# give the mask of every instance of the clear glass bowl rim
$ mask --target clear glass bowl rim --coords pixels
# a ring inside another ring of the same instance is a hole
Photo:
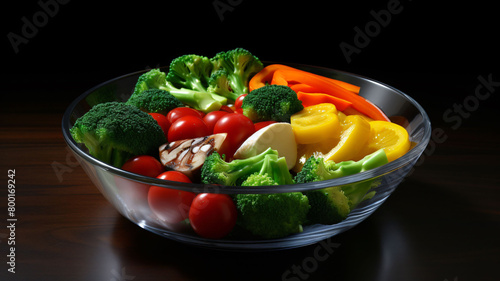
[[[302,192],[335,186],[340,186],[363,181],[378,177],[398,169],[406,165],[411,165],[422,153],[426,147],[430,139],[431,133],[431,125],[428,115],[418,102],[403,92],[393,87],[370,78],[344,71],[328,68],[301,64],[274,62],[263,62],[266,64],[279,63],[305,69],[314,69],[341,74],[345,76],[349,76],[369,82],[388,89],[400,95],[414,106],[422,117],[423,131],[422,140],[403,156],[389,163],[374,169],[353,175],[330,180],[302,184],[282,185],[275,187],[264,186],[248,187],[221,186],[210,184],[205,184],[183,183],[158,179],[135,174],[118,168],[103,162],[95,158],[80,148],[71,136],[70,129],[72,126],[70,118],[72,113],[79,103],[86,98],[89,94],[106,85],[120,80],[126,78],[139,75],[148,70],[143,70],[126,74],[106,81],[95,86],[86,91],[76,98],[67,108],[62,119],[62,130],[64,139],[71,150],[83,159],[94,166],[119,176],[138,182],[146,184],[187,191],[213,193],[235,194],[240,193],[251,193],[258,194],[269,193]]]

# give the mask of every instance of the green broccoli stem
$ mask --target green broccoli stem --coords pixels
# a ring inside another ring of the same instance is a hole
[[[193,89],[191,90],[202,92],[206,92],[206,87],[202,86],[200,79],[196,78],[195,78],[191,76],[191,79],[187,81],[188,87],[188,89]]]
[[[346,162],[338,163],[342,167],[338,170],[344,171],[344,175],[349,175],[369,170],[383,165],[389,162],[384,149],[379,150],[366,156],[362,159],[356,162],[348,163],[353,161],[349,161],[344,165],[341,164]],[[349,199],[349,204],[352,209],[356,207],[359,203],[366,199],[367,194],[369,190],[378,185],[378,181],[374,179],[370,179],[365,181],[353,184],[342,186],[341,188],[344,193]]]
[[[280,185],[290,184],[294,184],[293,179],[289,171],[286,163],[286,159],[283,157],[278,158],[278,155],[266,155],[266,158],[264,164],[261,169],[260,174],[267,174],[276,182]]]
[[[216,93],[209,93],[213,99],[221,103],[222,105],[226,105],[228,100],[228,98],[220,95]]]
[[[231,87],[234,93],[242,93],[240,94],[248,93],[248,88],[241,79],[241,71],[233,71],[235,72],[231,74],[233,75],[229,75],[228,79]]]
[[[182,102],[196,109],[198,109],[206,113],[213,111],[219,110],[222,105],[222,103],[214,98],[211,94],[204,92],[199,92],[191,90],[185,89],[177,89],[173,88],[169,89],[167,87],[163,87],[171,94]]]
[[[353,210],[360,202],[374,196],[374,192],[368,192],[380,182],[375,179],[368,179],[368,180],[336,187],[340,193],[332,188],[328,188],[307,192],[306,195],[311,197],[311,208],[310,221],[313,222],[330,224],[347,215],[346,210]],[[308,159],[302,169],[294,179],[299,183],[303,183],[327,180],[333,179],[356,174],[362,172],[381,166],[389,162],[384,150],[380,149],[358,161],[345,161],[338,163],[331,161],[325,161],[320,157],[317,158],[313,156]],[[328,211],[332,214],[327,215]],[[344,197],[347,202],[344,202]]]
[[[112,160],[110,163],[114,166],[120,168],[122,167],[124,163],[132,157],[134,156],[134,154],[116,149],[112,148],[111,147],[110,155],[112,156],[110,156]]]
[[[117,149],[111,145],[103,145],[98,143],[96,139],[89,134],[85,134],[84,139],[84,144],[88,149],[90,154],[94,157],[98,159],[115,167],[121,168],[125,162],[133,156],[133,154],[122,150]]]
[[[244,159],[237,159],[232,161],[227,165],[229,166],[228,177],[230,182],[235,182],[244,180],[250,175],[254,173],[260,172],[263,168],[263,167],[269,160],[271,156],[277,157],[277,152],[270,148],[262,153],[256,156]]]
[[[351,209],[353,209],[360,203],[365,200],[368,191],[374,187],[374,180],[368,180],[359,183],[341,186],[341,188],[347,198],[349,198],[349,205]]]
[[[212,99],[220,103],[223,105],[227,104],[227,97],[222,96],[216,93],[208,92],[206,87],[201,86],[201,81],[198,79],[192,79],[195,80],[189,83],[191,84],[189,84],[192,90],[192,91],[202,93],[204,94],[205,93],[210,95]],[[188,90],[185,88],[181,88],[181,92],[183,90]]]

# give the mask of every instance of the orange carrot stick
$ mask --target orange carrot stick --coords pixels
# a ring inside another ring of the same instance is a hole
[[[318,91],[311,86],[306,84],[299,83],[297,84],[289,85],[289,87],[297,93],[300,92],[313,93],[317,93]]]
[[[297,92],[298,99],[302,101],[303,106],[306,107],[322,103],[329,103],[334,104],[337,109],[337,110],[344,111],[349,108],[351,108],[352,103],[348,101],[327,94],[319,93],[307,93],[299,91],[300,92]]]
[[[350,91],[356,94],[359,94],[360,88],[360,87],[343,81],[330,78],[326,78],[330,80],[332,80],[331,81],[345,89]]]
[[[272,84],[272,80],[275,73],[274,72],[278,70],[299,70],[289,66],[278,64],[272,64],[267,66],[254,76],[249,83],[249,87],[250,91],[264,86],[267,84]],[[331,78],[325,77],[323,78],[328,80],[340,86],[345,89],[357,94],[359,93],[361,87],[342,81]],[[290,85],[290,80],[289,83]]]
[[[330,80],[318,75],[308,72],[296,69],[294,70],[287,70],[281,69],[282,73],[286,78],[286,80],[295,81],[312,86],[314,88],[319,92],[334,96],[338,98],[346,100],[352,103],[353,108],[375,120],[380,120],[389,121],[389,118],[376,106],[368,100],[341,87]]]

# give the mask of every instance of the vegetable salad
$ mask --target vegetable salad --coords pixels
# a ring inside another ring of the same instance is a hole
[[[134,173],[171,181],[210,184],[225,186],[275,186],[326,180],[354,174],[381,166],[402,156],[410,149],[410,141],[406,129],[390,120],[383,111],[360,95],[358,86],[280,64],[263,65],[261,61],[247,50],[239,48],[215,54],[212,58],[191,54],[180,56],[172,61],[166,73],[154,68],[140,76],[130,98],[124,102],[107,102],[96,105],[76,122],[70,130],[73,138],[87,147],[90,154],[104,162]],[[168,226],[187,224],[201,237],[216,239],[241,235],[262,238],[279,238],[303,231],[303,226],[311,224],[333,224],[344,220],[359,203],[371,197],[378,182],[372,181],[305,192],[269,194],[239,194],[232,196],[221,194],[196,193],[152,186],[145,197],[153,214]]]

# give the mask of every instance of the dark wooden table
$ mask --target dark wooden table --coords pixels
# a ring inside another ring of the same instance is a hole
[[[80,94],[77,90],[69,91],[67,100],[59,102],[36,100],[28,103],[19,101],[2,105],[0,124],[0,145],[2,184],[0,192],[0,280],[98,280],[111,281],[134,280],[421,280],[433,281],[500,280],[500,203],[499,150],[498,112],[493,104],[498,104],[498,96],[481,102],[468,116],[447,120],[443,115],[447,110],[468,100],[470,109],[473,104],[474,87],[462,89],[457,85],[447,90],[458,90],[457,95],[439,100],[426,99],[426,85],[411,86],[395,78],[391,82],[416,96],[428,111],[433,121],[434,138],[415,170],[374,214],[355,228],[317,244],[292,250],[258,253],[226,252],[196,248],[165,239],[148,232],[121,217],[96,189],[66,147],[60,127],[63,112],[70,100]],[[15,217],[8,217],[8,172],[15,168]],[[11,254],[15,253],[15,274],[8,271]],[[13,222],[16,229],[8,228]],[[475,76],[467,76],[475,82]]]

